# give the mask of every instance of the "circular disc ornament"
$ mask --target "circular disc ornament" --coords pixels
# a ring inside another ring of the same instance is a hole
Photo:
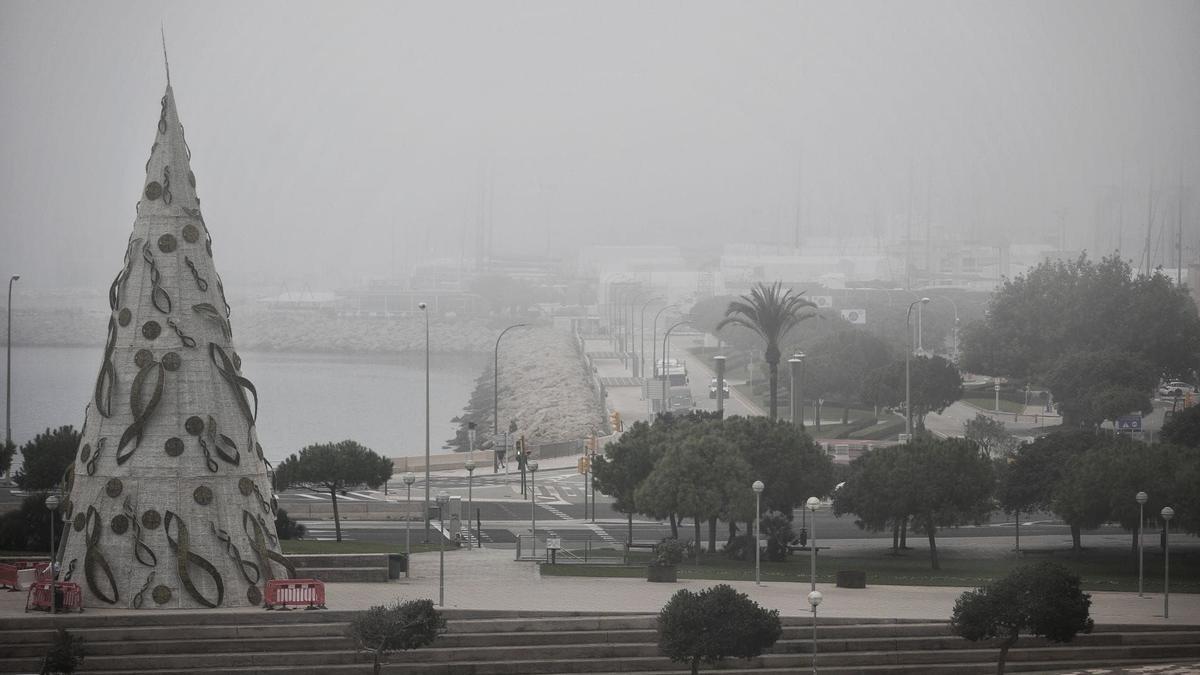
[[[253,491],[253,482],[247,477],[243,477],[239,480],[238,487],[240,492],[245,496],[249,496]]]
[[[206,506],[212,502],[213,496],[212,490],[207,486],[201,485],[194,490],[193,496],[196,503],[202,506]]]
[[[75,515],[73,521],[73,529],[77,532],[81,532],[85,529],[86,523],[86,515],[81,512],[76,514]]]
[[[164,449],[167,455],[175,458],[184,452],[184,443],[179,437],[172,437],[167,439],[164,445]]]
[[[118,314],[118,324],[122,327],[128,326],[132,319],[132,315],[131,311],[127,308],[122,308]]]
[[[256,585],[252,585],[247,588],[247,599],[250,604],[256,606],[261,604],[262,600],[262,593]]]
[[[181,365],[181,358],[177,352],[168,352],[163,357],[162,362],[164,369],[171,372],[178,370]]]
[[[158,240],[158,248],[164,253],[173,253],[177,247],[177,241],[174,235],[168,233],[162,235]]]
[[[121,480],[117,478],[114,478],[106,483],[105,490],[107,495],[112,498],[118,498],[123,491],[123,484]]]
[[[164,604],[170,601],[172,596],[172,592],[170,588],[164,585],[157,585],[152,592],[152,597],[157,604]]]
[[[198,416],[190,416],[185,422],[185,429],[190,435],[198,436],[204,431],[204,421]]]
[[[161,516],[155,509],[149,509],[142,514],[141,521],[144,528],[148,530],[154,530],[158,528],[161,523]]]
[[[154,362],[154,357],[152,352],[147,349],[140,349],[135,355],[134,363],[140,368],[142,368]]]
[[[182,229],[182,237],[186,243],[196,243],[199,238],[199,230],[194,224],[187,224]]]
[[[128,517],[122,514],[118,514],[113,517],[110,524],[111,529],[114,534],[121,535],[127,531],[129,527],[129,521]]]
[[[142,328],[142,333],[145,338],[149,340],[155,340],[161,333],[161,326],[158,322],[151,320],[145,323]]]
[[[162,196],[162,187],[158,182],[153,181],[146,186],[144,193],[147,199],[151,200],[155,200]]]
[[[84,444],[80,452],[80,461],[86,463],[91,456],[92,450],[90,444]]]

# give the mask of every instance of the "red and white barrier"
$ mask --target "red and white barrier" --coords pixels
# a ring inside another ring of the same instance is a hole
[[[325,591],[324,582],[314,579],[294,579],[280,580],[269,580],[266,585],[264,604],[268,611],[278,607],[286,609],[288,605],[300,606],[307,605],[306,609],[325,609]]]

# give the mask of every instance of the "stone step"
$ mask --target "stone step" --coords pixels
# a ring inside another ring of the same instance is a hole
[[[316,579],[329,583],[377,583],[388,583],[388,569],[386,565],[382,567],[353,567],[349,566],[329,567],[319,567],[297,568],[297,577],[302,578]]]
[[[185,628],[189,639],[284,638],[322,637],[345,634],[348,622],[335,623],[302,623],[284,624],[192,626]],[[180,639],[180,626],[138,626],[131,627],[99,628],[95,627],[71,629],[71,633],[95,644],[111,641],[172,641]],[[51,628],[7,631],[0,633],[3,645],[8,646],[24,644],[49,644],[54,638],[55,630]],[[0,656],[4,655],[4,646],[0,646]]]
[[[291,637],[270,637],[208,638],[179,637],[169,640],[150,640],[97,641],[84,635],[88,658],[107,656],[149,656],[157,654],[175,654],[188,651],[197,651],[208,654],[224,654],[254,652],[268,652],[277,649],[287,651],[313,650],[324,651],[353,650],[354,642],[343,633],[323,636]],[[0,647],[0,656],[14,658],[43,656],[50,644],[27,644]]]
[[[386,569],[389,563],[388,553],[373,553],[371,554],[291,554],[286,557],[298,570],[312,568],[359,567],[382,567]]]

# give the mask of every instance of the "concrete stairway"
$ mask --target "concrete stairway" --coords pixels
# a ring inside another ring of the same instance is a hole
[[[84,638],[87,652],[82,671],[101,673],[222,673],[283,672],[305,674],[370,672],[369,654],[357,654],[345,634],[351,611],[159,612],[50,616],[38,614],[0,619],[0,672],[36,672],[57,624]],[[458,674],[579,673],[681,673],[687,670],[658,654],[653,615],[595,615],[447,610],[448,630],[431,647],[392,655],[387,673]],[[825,619],[818,626],[821,673],[994,673],[997,651],[994,645],[970,643],[953,636],[944,622]],[[1055,672],[1091,667],[1200,661],[1200,627],[1101,626],[1068,645],[1054,645],[1038,639],[1023,639],[1010,651],[1009,670]],[[811,668],[811,625],[807,617],[786,618],[783,636],[771,653],[750,661],[730,660],[717,666],[725,672],[796,673]]]
[[[388,554],[293,554],[286,556],[296,568],[298,578],[314,578],[328,583],[347,582],[388,582]]]

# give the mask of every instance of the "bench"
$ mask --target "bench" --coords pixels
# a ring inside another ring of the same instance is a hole
[[[278,608],[282,611],[287,611],[287,605],[304,606],[306,610],[319,609],[326,609],[325,600],[325,587],[322,581],[314,579],[289,579],[283,580],[277,579],[267,581],[264,605],[267,610]]]
[[[66,582],[36,581],[29,588],[25,610],[27,612],[31,609],[43,611],[51,611],[53,593],[57,592],[59,598],[58,607],[65,610],[74,609],[83,612],[81,588],[76,582]]]

